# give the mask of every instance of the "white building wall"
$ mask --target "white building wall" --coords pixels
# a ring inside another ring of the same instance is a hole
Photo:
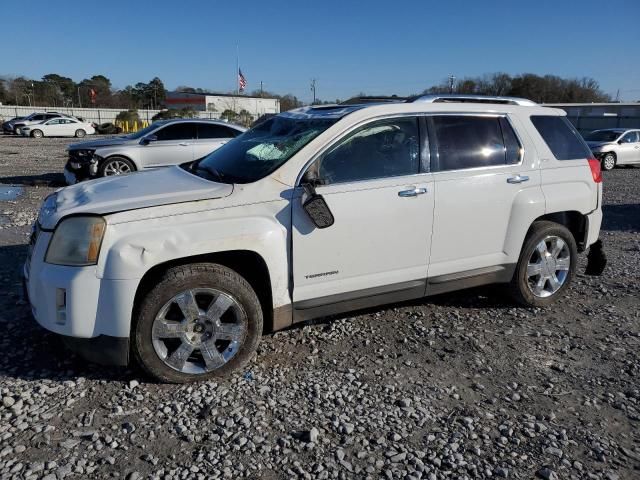
[[[272,98],[265,98],[236,96],[222,96],[206,95],[206,112],[216,112],[220,114],[226,110],[231,110],[239,114],[243,110],[248,111],[253,117],[258,117],[264,114],[271,114],[280,113],[280,103],[278,99]]]

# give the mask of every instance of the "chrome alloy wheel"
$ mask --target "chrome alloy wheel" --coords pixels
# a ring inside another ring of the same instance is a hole
[[[104,175],[107,176],[122,175],[131,173],[131,168],[127,163],[120,160],[110,160],[107,164],[104,169]]]
[[[548,236],[537,244],[529,260],[527,267],[527,283],[531,291],[535,296],[543,298],[551,296],[559,290],[568,278],[571,260],[569,247],[563,239],[557,236]]]
[[[154,349],[159,358],[168,366],[183,373],[194,374],[202,374],[217,369],[225,364],[236,355],[243,343],[247,333],[248,319],[244,310],[232,296],[214,289],[200,288],[184,291],[176,295],[163,306],[155,317],[152,329],[152,340]]]
[[[615,156],[610,153],[606,155],[605,156],[603,160],[603,165],[605,169],[606,170],[611,170],[615,167],[616,159],[615,161]]]

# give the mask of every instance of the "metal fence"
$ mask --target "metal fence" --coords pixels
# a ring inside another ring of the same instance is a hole
[[[109,122],[114,122],[117,115],[125,109],[89,108],[48,107],[14,106],[10,106],[0,105],[0,118],[7,120],[16,117],[26,116],[34,112],[49,112],[53,111],[82,118],[87,121],[99,124]],[[154,110],[138,109],[138,115],[142,121],[150,122],[152,117],[157,114],[161,110]]]
[[[567,117],[581,134],[586,134],[594,130],[600,129],[621,128],[640,128],[640,103],[602,103],[598,104],[548,104],[544,106],[560,108],[567,112]]]

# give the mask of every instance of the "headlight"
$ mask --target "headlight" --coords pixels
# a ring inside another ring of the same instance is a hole
[[[51,264],[73,266],[81,266],[96,265],[107,222],[101,217],[95,216],[79,216],[68,218],[62,221],[55,230],[46,255],[45,261]]]

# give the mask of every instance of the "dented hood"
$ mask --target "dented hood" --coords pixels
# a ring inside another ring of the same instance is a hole
[[[193,175],[179,167],[175,166],[123,176],[103,178],[77,184],[59,190],[55,197],[45,202],[39,216],[40,225],[46,229],[52,229],[64,217],[75,214],[104,214],[191,201],[206,200],[224,197],[232,193],[233,185],[213,182]]]

